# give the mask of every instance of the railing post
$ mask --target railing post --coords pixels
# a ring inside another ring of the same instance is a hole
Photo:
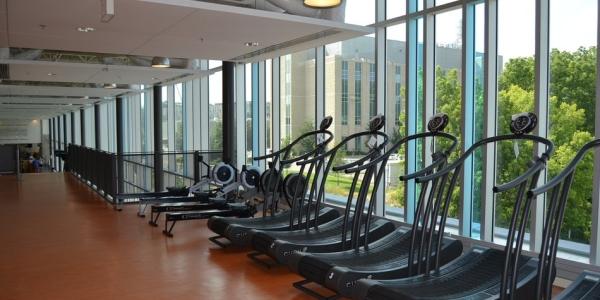
[[[200,155],[199,151],[194,151],[193,159],[194,171],[194,183],[196,183],[200,181],[200,165],[199,167],[200,162],[199,157],[200,159]]]

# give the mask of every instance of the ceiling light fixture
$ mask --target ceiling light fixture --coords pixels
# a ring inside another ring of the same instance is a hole
[[[259,43],[257,42],[247,42],[246,41],[245,46],[250,47],[254,47],[259,46]]]
[[[169,58],[163,57],[153,57],[152,61],[151,66],[155,68],[166,68],[170,67],[170,62]]]
[[[77,28],[78,31],[81,32],[87,33],[95,31],[95,28],[91,27],[82,26]]]
[[[46,75],[50,76],[54,76],[57,74],[53,73],[49,73]]]
[[[117,84],[116,83],[112,83],[108,84],[109,83],[105,84],[104,85],[103,87],[107,89],[113,89],[117,88]]]
[[[305,5],[312,8],[331,8],[337,6],[341,4],[341,0],[304,0],[304,5]]]

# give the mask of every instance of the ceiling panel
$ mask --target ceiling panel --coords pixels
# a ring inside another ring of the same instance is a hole
[[[56,1],[38,0],[8,0],[8,19],[10,30],[9,36],[11,47],[21,47],[45,49],[53,49],[126,54],[143,44],[147,40],[159,33],[190,13],[190,9],[173,6],[162,7],[133,0],[125,0],[115,1],[115,17],[108,23],[100,23],[101,9],[100,0],[62,0],[59,6]],[[84,33],[76,30],[80,26],[96,28],[94,32]]]
[[[92,99],[74,98],[59,98],[37,97],[0,97],[0,104],[5,103],[3,104],[10,103],[17,103],[40,104],[62,104],[85,105],[90,105],[94,104],[97,100]]]
[[[10,80],[28,81],[69,82],[94,83],[147,84],[152,84],[190,73],[190,70],[165,68],[165,69],[146,67],[120,66],[109,66],[97,64],[63,63],[41,62],[21,61],[5,60],[0,62],[10,64]]]
[[[42,86],[20,86],[0,85],[0,95],[6,95],[17,96],[21,95],[42,96],[62,96],[71,97],[69,96],[82,97],[86,96],[93,97],[113,97],[131,90],[119,89],[87,88],[54,87]]]
[[[328,21],[264,11],[227,6],[198,1],[147,1],[125,0],[116,1],[115,16],[109,23],[100,23],[100,0],[62,0],[59,6],[55,1],[39,0],[8,0],[8,17],[10,46],[43,49],[53,49],[90,52],[225,60],[255,51],[258,48],[248,48],[243,44],[248,41],[259,42],[261,48],[275,45],[334,28],[354,36],[359,36],[372,32],[372,29]],[[77,32],[79,26],[95,27],[95,31],[87,33]]]

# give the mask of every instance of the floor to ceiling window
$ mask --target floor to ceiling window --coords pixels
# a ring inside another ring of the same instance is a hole
[[[334,121],[331,130],[334,135],[333,145],[340,143],[346,137],[357,132],[364,131],[367,127],[370,111],[370,65],[375,64],[374,49],[374,36],[363,36],[342,42],[331,44],[325,46],[325,96],[324,111],[326,116],[332,116]],[[351,176],[343,173],[331,172],[327,179],[325,191],[329,198],[343,201],[347,195],[352,180]],[[367,151],[365,144],[366,138],[359,138],[351,141],[336,154],[336,164],[352,161]]]
[[[548,136],[555,144],[556,150],[548,165],[548,177],[552,178],[562,170],[585,143],[593,139],[595,134],[596,86],[596,65],[597,14],[598,2],[589,0],[550,0],[549,46],[550,50],[549,65],[549,128]],[[590,152],[578,166],[567,204],[561,235],[563,247],[575,248],[580,256],[588,256],[591,232],[591,214],[593,183],[591,174],[593,174],[593,156]],[[565,253],[559,253],[559,256],[573,258],[573,256]],[[588,262],[587,258],[578,260]]]
[[[400,24],[386,28],[386,92],[387,96],[386,107],[386,131],[391,139],[391,143],[394,144],[402,137],[406,135],[406,114],[405,109],[406,105],[405,96],[406,44],[406,24]],[[404,206],[405,184],[399,181],[399,176],[405,172],[405,148],[401,147],[396,155],[391,156],[386,166],[385,189],[385,199],[386,215],[394,216],[398,217],[404,214]]]
[[[498,80],[498,117],[496,126],[497,134],[505,134],[510,133],[509,128],[511,116],[517,113],[534,111],[534,83],[535,79],[534,66],[535,40],[535,0],[504,0],[498,2],[498,56],[497,61],[499,73]],[[531,159],[533,151],[533,144],[529,142],[518,143],[516,147],[512,142],[502,142],[497,144],[496,182],[500,183],[509,181],[523,172],[527,167],[527,162]],[[495,200],[494,235],[494,241],[501,244],[505,243],[506,230],[513,210],[514,192],[500,194]]]

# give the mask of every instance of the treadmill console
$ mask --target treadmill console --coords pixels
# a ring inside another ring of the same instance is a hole
[[[330,116],[326,116],[321,122],[319,127],[321,131],[322,130],[325,130],[329,128],[332,124],[333,122],[333,118]]]
[[[428,123],[427,127],[430,132],[440,132],[444,130],[447,126],[449,122],[449,118],[447,114],[443,113],[438,113],[431,117],[431,118]]]
[[[510,129],[512,133],[518,135],[527,134],[531,132],[536,128],[537,124],[537,116],[533,113],[529,112],[525,113],[516,114],[512,116],[512,120],[510,125]]]
[[[385,124],[385,118],[383,115],[379,114],[370,119],[369,124],[369,128],[367,129],[372,132],[380,130]]]

